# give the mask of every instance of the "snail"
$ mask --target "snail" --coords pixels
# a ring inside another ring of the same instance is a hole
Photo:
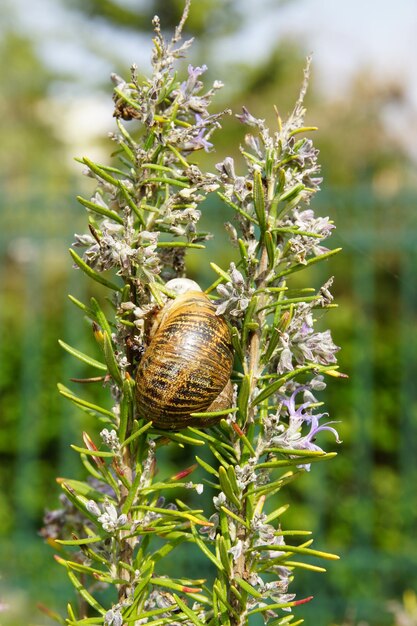
[[[139,364],[136,375],[136,401],[139,417],[152,421],[156,428],[176,430],[190,426],[206,427],[220,420],[219,416],[208,418],[191,417],[191,413],[199,412],[218,411],[231,405],[232,389],[230,378],[233,362],[233,355],[230,332],[226,322],[221,316],[217,316],[215,307],[196,283],[187,279],[174,279],[166,284],[167,288],[177,294],[175,298],[167,302],[158,313],[150,332],[149,343]]]

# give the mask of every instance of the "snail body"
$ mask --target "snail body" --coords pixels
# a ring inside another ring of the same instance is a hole
[[[192,290],[180,294],[164,306],[157,316],[151,332],[150,341],[139,364],[136,376],[136,400],[139,417],[152,421],[157,428],[166,429],[178,429],[193,425],[207,427],[220,419],[191,417],[190,413],[219,410],[230,406],[232,389],[230,378],[233,362],[233,354],[229,329],[224,319],[216,315],[215,307],[203,292]]]

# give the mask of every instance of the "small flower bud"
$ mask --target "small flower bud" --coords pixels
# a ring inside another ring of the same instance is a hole
[[[89,500],[86,505],[86,507],[89,512],[97,517],[98,517],[101,515],[101,511],[97,504],[92,500]]]

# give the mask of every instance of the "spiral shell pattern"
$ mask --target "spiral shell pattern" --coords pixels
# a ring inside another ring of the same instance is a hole
[[[218,420],[191,417],[190,413],[207,411],[213,403],[217,409],[223,405],[230,406],[231,385],[230,378],[233,362],[233,354],[229,329],[223,318],[216,315],[215,307],[204,293],[196,291],[189,291],[178,296],[164,307],[157,318],[157,327],[141,360],[136,374],[136,398],[139,417],[152,421],[156,427],[164,429],[179,429],[191,425],[206,426]],[[217,399],[221,393],[221,402]]]

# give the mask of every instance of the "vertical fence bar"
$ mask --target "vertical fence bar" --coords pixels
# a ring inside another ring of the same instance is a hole
[[[401,330],[400,334],[401,374],[400,380],[399,427],[400,432],[398,453],[401,478],[400,482],[401,490],[402,528],[405,536],[410,538],[415,535],[417,502],[416,490],[417,480],[417,462],[416,458],[417,444],[417,291],[416,278],[417,254],[415,249],[416,241],[407,237],[409,245],[403,249],[400,286],[401,308]]]
[[[41,357],[40,353],[43,315],[42,307],[43,291],[40,262],[38,254],[39,249],[36,243],[32,240],[28,245],[30,260],[25,264],[24,271],[25,282],[24,287],[24,299],[22,306],[25,313],[23,317],[21,344],[16,346],[17,350],[21,349],[20,406],[20,414],[17,432],[17,452],[14,476],[14,492],[16,511],[16,521],[15,534],[18,541],[36,532],[34,514],[36,507],[36,493],[39,488],[39,433],[40,423]]]
[[[372,319],[373,315],[374,289],[372,261],[368,258],[354,264],[354,296],[357,302],[362,308],[363,316],[357,322],[355,330],[355,338],[354,361],[352,365],[353,373],[351,381],[352,387],[352,400],[355,408],[356,420],[354,427],[354,438],[356,482],[359,500],[361,504],[361,521],[355,520],[355,534],[359,548],[369,547],[371,538],[372,502],[371,484],[372,464],[372,432],[374,411],[372,394],[373,380],[372,356],[374,348],[374,325]],[[362,523],[365,519],[369,523]]]

